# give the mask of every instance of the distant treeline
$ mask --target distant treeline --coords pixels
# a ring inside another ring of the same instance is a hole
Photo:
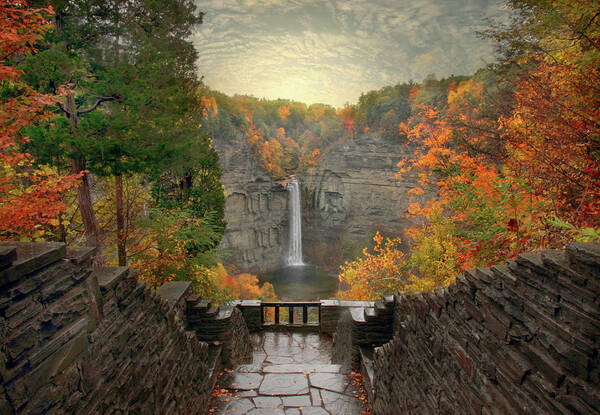
[[[252,96],[236,95],[232,97],[204,86],[199,91],[203,97],[204,113],[208,130],[212,137],[222,140],[233,140],[243,135],[255,151],[258,159],[274,178],[281,178],[317,164],[323,156],[346,140],[352,140],[357,133],[369,133],[387,140],[402,142],[407,137],[398,126],[410,118],[419,106],[424,104],[445,106],[447,102],[447,90],[470,78],[466,76],[453,76],[439,80],[431,74],[422,83],[408,82],[361,94],[358,103],[338,108],[325,104],[308,104],[284,99],[260,99]]]

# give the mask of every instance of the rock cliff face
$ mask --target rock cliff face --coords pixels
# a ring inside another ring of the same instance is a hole
[[[214,145],[220,157],[220,164],[223,171],[222,181],[226,191],[226,200],[225,217],[227,227],[219,249],[227,256],[227,262],[233,263],[243,271],[249,270],[255,272],[271,270],[280,266],[287,246],[288,232],[288,218],[287,191],[283,186],[272,181],[268,174],[258,163],[243,136],[233,138],[215,140]]]
[[[319,166],[303,176],[305,206],[304,235],[304,248],[309,261],[321,264],[325,264],[333,258],[340,261],[347,255],[356,253],[357,248],[370,244],[369,238],[376,229],[392,234],[399,234],[411,224],[406,217],[409,201],[408,190],[418,186],[416,175],[396,179],[397,163],[409,156],[413,149],[403,143],[391,143],[368,134],[363,134],[335,149],[322,160]],[[343,249],[345,245],[356,246],[353,252],[338,252],[332,256],[332,250]],[[420,197],[428,197],[427,193]]]
[[[359,254],[363,248],[371,243],[370,238],[375,230],[397,235],[411,224],[405,217],[409,202],[408,190],[418,186],[415,175],[396,179],[397,164],[414,150],[402,143],[391,143],[368,134],[363,134],[333,150],[323,159],[318,167],[301,174],[303,221],[302,219],[304,260],[336,271],[339,264]],[[288,230],[288,196],[285,188],[271,180],[268,174],[259,164],[243,137],[215,140],[215,147],[219,154],[223,175],[222,181],[227,191],[225,218],[228,224],[221,246],[222,251],[230,254],[226,262],[235,263],[241,270],[262,271],[273,270],[281,265],[283,256],[287,250]]]

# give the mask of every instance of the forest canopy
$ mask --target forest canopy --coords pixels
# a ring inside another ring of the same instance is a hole
[[[448,284],[465,269],[505,261],[525,251],[561,247],[572,240],[591,241],[600,239],[600,30],[597,0],[564,1],[510,0],[506,3],[513,12],[510,22],[494,24],[480,35],[497,44],[497,61],[469,76],[429,77],[420,82],[409,81],[363,93],[356,103],[339,108],[284,99],[262,99],[242,95],[228,96],[205,86],[198,75],[199,54],[189,38],[205,18],[192,0],[136,0],[128,2],[89,0],[31,2],[0,0],[1,43],[0,80],[0,235],[1,239],[48,240],[96,247],[96,264],[132,265],[153,288],[173,279],[192,280],[198,293],[223,301],[236,296],[275,297],[271,286],[260,287],[256,278],[249,274],[229,275],[216,251],[226,226],[224,219],[225,194],[213,138],[247,145],[274,180],[305,172],[319,164],[333,150],[361,134],[410,147],[414,155],[397,165],[397,175],[416,174],[421,185],[408,192],[417,199],[426,189],[438,189],[434,198],[425,203],[411,202],[408,214],[414,224],[404,240],[375,235],[374,245],[340,268],[339,280],[350,289],[339,294],[342,298],[371,299],[393,291],[428,291]]]
[[[413,157],[398,164],[398,177],[411,172],[419,174],[421,187],[410,190],[413,196],[421,194],[425,186],[435,186],[439,189],[435,198],[427,203],[411,203],[408,215],[421,222],[407,232],[411,240],[406,253],[399,250],[400,239],[385,240],[377,234],[373,253],[365,250],[362,256],[342,266],[339,279],[351,287],[342,297],[356,299],[370,299],[394,291],[426,291],[449,284],[459,274],[469,268],[502,262],[522,252],[544,248],[560,248],[570,241],[597,241],[600,237],[600,34],[598,3],[594,1],[558,1],[515,0],[507,2],[515,14],[510,24],[494,26],[482,35],[497,41],[499,61],[467,78],[451,80],[442,92],[432,93],[430,79],[412,89],[410,117],[398,125],[399,133],[418,148]]]

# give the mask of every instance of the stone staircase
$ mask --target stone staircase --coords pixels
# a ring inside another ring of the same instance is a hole
[[[370,402],[373,402],[374,396],[373,380],[374,380],[374,349],[386,343],[392,338],[392,330],[394,314],[394,295],[389,295],[374,303],[372,307],[367,307],[363,308],[362,316],[358,310],[352,313],[353,324],[355,328],[354,338],[360,341],[359,345],[358,356],[360,360],[360,369],[364,387],[366,391]]]
[[[394,316],[394,295],[389,295],[376,302],[355,302],[354,307],[348,307],[341,317],[334,338],[333,361],[343,365],[347,370],[352,368],[361,370],[364,387],[371,400],[373,396],[373,357],[374,349],[388,342],[392,337],[393,332],[392,328]]]
[[[329,336],[305,332],[264,330],[251,336],[254,347],[253,363],[239,366],[222,376],[219,383],[219,394],[215,395],[211,412],[216,414],[281,415],[355,415],[365,413],[366,407],[361,398],[363,393],[358,382],[343,372],[341,365],[331,364],[331,340]]]
[[[252,356],[252,348],[247,327],[240,311],[237,307],[237,301],[225,306],[214,305],[210,301],[201,299],[198,295],[191,295],[186,300],[186,328],[195,332],[198,340],[207,342],[213,347],[217,346],[222,348],[221,358],[224,366],[231,367],[250,360]]]

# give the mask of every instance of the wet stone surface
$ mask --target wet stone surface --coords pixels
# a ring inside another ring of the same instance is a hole
[[[349,378],[338,365],[331,364],[332,343],[329,337],[316,334],[276,332],[265,332],[252,335],[254,350],[253,364],[239,365],[233,372],[226,372],[221,378],[218,387],[221,391],[214,400],[212,413],[217,414],[242,415],[358,415],[364,409],[360,400],[356,396],[357,387],[352,385]]]

